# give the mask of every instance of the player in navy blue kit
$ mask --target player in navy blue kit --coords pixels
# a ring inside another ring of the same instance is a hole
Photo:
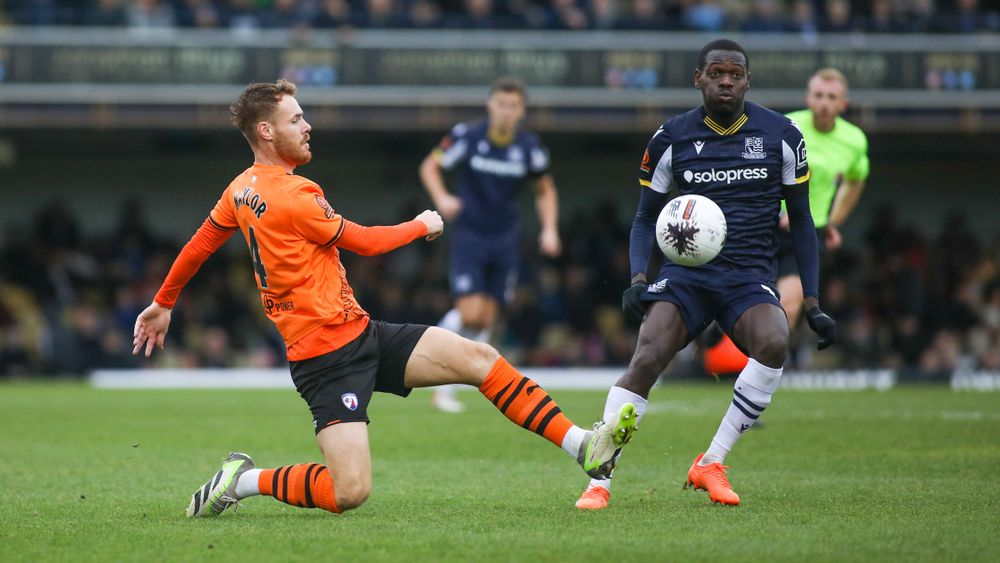
[[[487,119],[476,122],[456,124],[419,167],[420,177],[437,210],[445,220],[451,222],[451,259],[449,279],[456,306],[441,320],[440,326],[481,342],[489,341],[500,308],[513,291],[519,258],[518,245],[520,227],[517,210],[518,194],[528,179],[533,181],[540,227],[539,248],[543,255],[554,257],[561,253],[561,244],[558,232],[558,203],[556,186],[549,171],[549,154],[537,135],[520,127],[526,108],[526,90],[522,81],[505,76],[493,83],[487,105]],[[440,387],[435,390],[434,403],[441,411],[458,412],[465,409],[454,397],[453,388]],[[456,195],[448,191],[444,178],[445,170],[458,170]]]
[[[779,383],[788,345],[788,324],[776,291],[776,234],[782,198],[786,202],[805,298],[806,317],[811,328],[820,336],[819,347],[824,349],[835,340],[835,322],[819,309],[817,240],[808,200],[809,171],[803,137],[790,118],[743,99],[749,87],[749,60],[743,48],[731,40],[715,40],[700,50],[694,85],[702,91],[703,106],[672,118],[657,130],[649,142],[640,167],[640,201],[630,235],[631,286],[623,294],[623,309],[641,323],[636,351],[626,372],[609,392],[605,412],[627,401],[634,402],[641,418],[650,389],[676,353],[715,321],[751,359],[736,380],[732,402],[706,453],[697,456],[688,473],[686,484],[708,491],[711,501],[731,505],[740,503],[728,481],[722,461],[743,432],[747,430],[767,407]],[[660,212],[674,194],[702,194],[718,204],[727,218],[728,238],[719,256],[702,266],[684,267],[667,261],[651,284],[645,276],[654,242],[654,224]],[[610,480],[593,480],[576,505],[581,509],[605,508],[610,496]]]

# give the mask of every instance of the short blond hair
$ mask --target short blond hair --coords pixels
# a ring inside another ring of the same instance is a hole
[[[844,86],[845,92],[848,88],[848,82],[844,74],[836,68],[828,67],[817,70],[810,79],[810,82],[814,78],[818,78],[822,80],[835,80],[840,82]]]
[[[273,83],[250,83],[230,106],[230,114],[232,123],[240,130],[252,146],[257,146],[256,129],[258,123],[270,119],[280,101],[284,95],[294,96],[296,92],[296,85],[284,79],[280,79]]]

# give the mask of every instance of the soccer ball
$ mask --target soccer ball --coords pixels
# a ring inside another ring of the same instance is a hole
[[[727,238],[727,224],[724,214],[716,203],[702,195],[689,194],[676,197],[667,203],[659,215],[655,226],[656,240],[662,252],[671,262],[685,266],[698,266],[709,262],[719,254]]]

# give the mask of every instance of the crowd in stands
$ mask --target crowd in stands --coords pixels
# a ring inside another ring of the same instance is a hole
[[[244,240],[238,234],[207,262],[183,293],[175,309],[166,349],[149,361],[131,355],[131,336],[136,315],[150,302],[183,241],[167,240],[147,227],[139,204],[125,205],[115,230],[84,237],[75,217],[59,203],[40,209],[30,227],[7,227],[0,246],[0,376],[15,377],[42,374],[82,374],[97,367],[170,366],[179,367],[284,366],[282,341],[263,314]],[[790,360],[792,366],[809,369],[891,368],[912,379],[942,379],[955,370],[1000,370],[1000,238],[989,240],[970,231],[962,215],[955,215],[940,233],[921,232],[898,217],[891,206],[881,206],[864,240],[824,257],[823,307],[839,321],[840,342],[828,351],[814,354],[814,336],[803,326],[793,333],[795,352]],[[625,321],[620,309],[621,292],[628,280],[627,223],[611,202],[564,220],[565,254],[556,261],[540,259],[533,248],[525,247],[522,280],[494,342],[518,365],[549,366],[625,365],[630,359],[638,329]],[[362,258],[343,252],[344,263],[361,304],[374,316],[387,321],[435,324],[451,305],[445,278],[447,244],[417,243],[382,257]],[[408,208],[400,217],[413,217]]]
[[[819,32],[946,33],[994,32],[1000,30],[1000,0],[544,0],[0,0],[0,25],[128,26],[134,28],[207,28],[211,29],[298,28],[407,28],[601,30],[669,30],[815,33]]]

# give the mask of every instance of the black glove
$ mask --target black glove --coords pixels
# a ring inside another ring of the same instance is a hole
[[[646,284],[643,282],[637,282],[624,291],[622,299],[622,308],[627,318],[637,323],[641,323],[646,310],[644,303],[640,299],[644,291]]]
[[[836,340],[836,322],[829,316],[821,311],[819,307],[814,307],[805,311],[806,319],[810,328],[820,337],[817,346],[818,350],[822,350],[834,344]]]

